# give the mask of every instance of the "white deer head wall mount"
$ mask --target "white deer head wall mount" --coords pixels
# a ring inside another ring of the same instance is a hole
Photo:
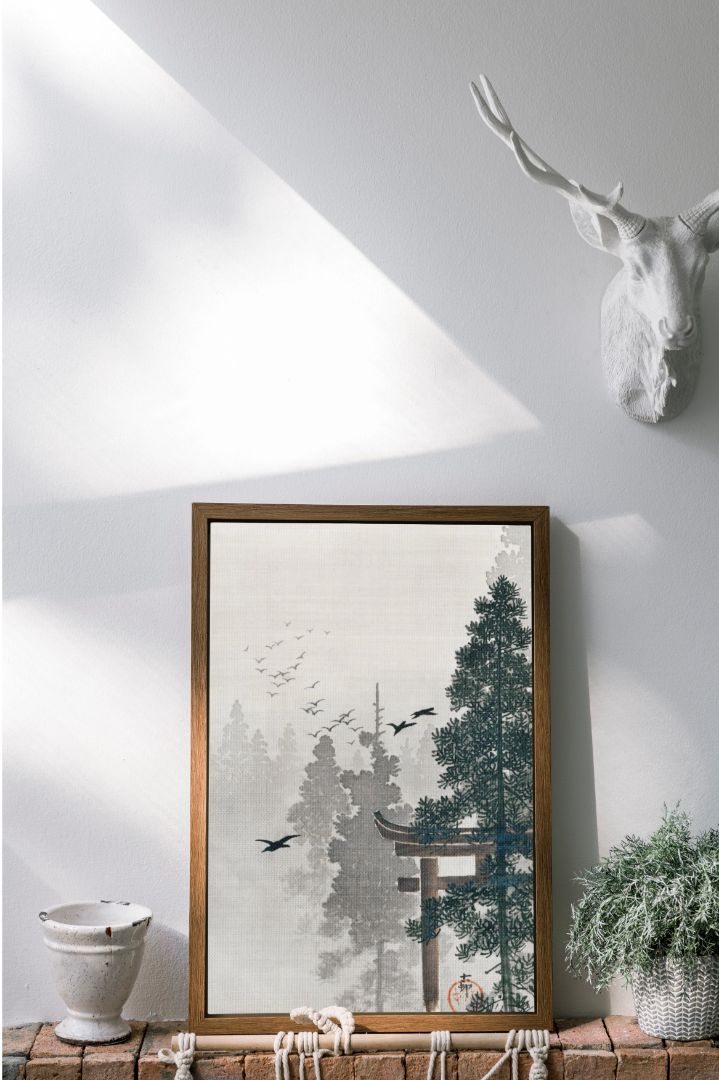
[[[709,255],[719,247],[719,189],[678,216],[645,218],[622,207],[623,186],[621,181],[608,196],[601,195],[562,175],[540,158],[517,133],[488,78],[480,76],[481,92],[473,82],[470,86],[480,115],[489,128],[511,148],[523,172],[531,179],[551,188],[568,199],[573,220],[581,237],[594,247],[619,257],[623,265],[605,292],[602,304],[602,361],[610,391],[617,404],[633,419],[653,423],[674,417],[684,409],[692,397],[701,361],[701,344],[699,302]]]

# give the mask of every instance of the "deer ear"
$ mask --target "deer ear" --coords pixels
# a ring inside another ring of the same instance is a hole
[[[707,251],[712,253],[719,249],[719,210],[710,217],[704,233],[704,240]]]
[[[593,247],[616,255],[621,242],[617,228],[610,219],[599,213],[594,213],[576,201],[570,200],[570,209],[574,223],[580,236]]]

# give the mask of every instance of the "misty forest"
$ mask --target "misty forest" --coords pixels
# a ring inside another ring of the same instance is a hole
[[[252,696],[238,697],[210,738],[209,857],[215,864],[213,895],[224,920],[209,921],[210,942],[230,939],[261,986],[270,989],[294,958],[296,1004],[322,985],[322,996],[363,1012],[404,1011],[531,1012],[534,1007],[533,755],[531,632],[526,603],[515,580],[498,572],[478,597],[467,599],[467,625],[460,627],[443,700],[417,700],[415,708],[396,714],[389,680],[368,682],[366,691],[338,706],[331,690],[332,670],[322,668],[322,644],[343,627],[301,627],[289,618],[261,644],[238,642],[242,661],[279,719],[274,726],[252,724]]]

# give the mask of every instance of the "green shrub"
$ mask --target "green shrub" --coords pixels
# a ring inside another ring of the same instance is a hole
[[[719,830],[712,829],[692,839],[689,816],[678,808],[666,810],[660,827],[647,840],[628,835],[601,863],[577,879],[584,888],[584,896],[572,910],[572,920],[566,952],[568,970],[585,978],[599,992],[618,976],[628,981],[634,971],[650,969],[657,958],[663,957],[692,971],[698,957],[719,953]]]

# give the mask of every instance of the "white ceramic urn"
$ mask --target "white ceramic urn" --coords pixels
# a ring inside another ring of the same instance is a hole
[[[54,1029],[60,1039],[74,1043],[106,1043],[123,1041],[130,1033],[130,1026],[120,1015],[135,982],[141,963],[145,938],[152,916],[148,908],[129,902],[91,901],[59,905],[40,913],[45,944],[50,951],[55,985],[67,1008],[68,1016]]]

